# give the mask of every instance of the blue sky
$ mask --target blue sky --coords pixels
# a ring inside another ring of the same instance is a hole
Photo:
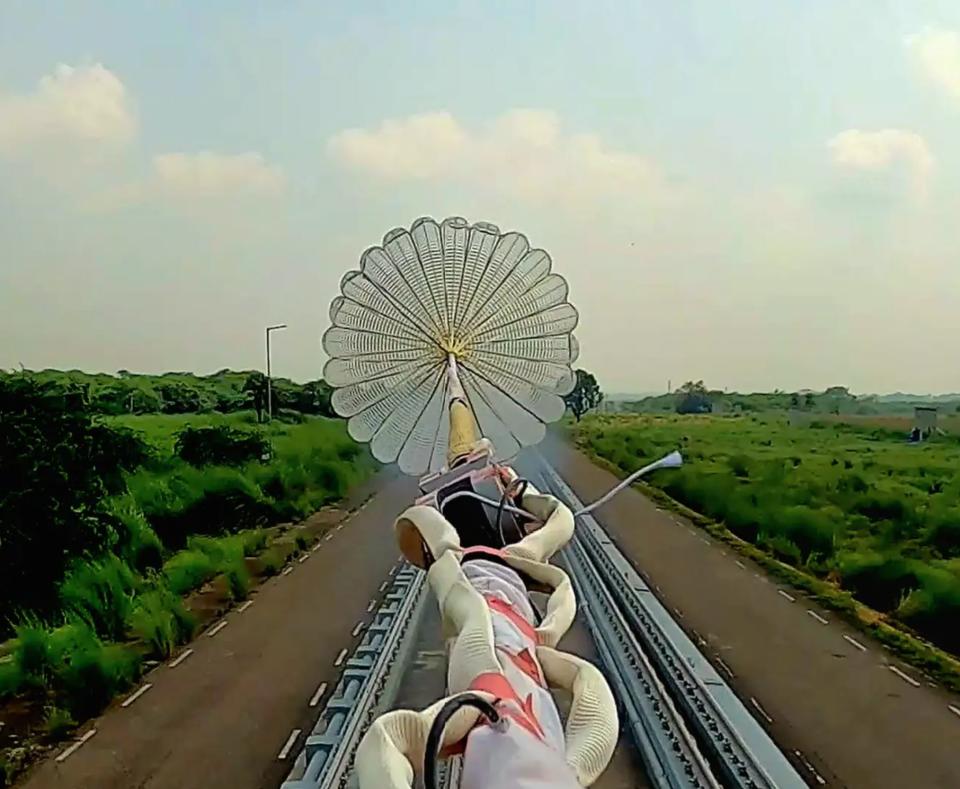
[[[609,390],[646,390],[694,377],[721,388],[764,389],[847,384],[859,391],[960,389],[954,337],[960,333],[960,263],[954,227],[960,201],[960,9],[955,3],[753,0],[732,2],[371,2],[39,3],[7,1],[0,16],[0,366],[209,370],[262,365],[261,326],[283,320],[291,327],[276,343],[276,370],[299,378],[318,377],[323,363],[318,341],[340,277],[386,230],[424,215],[460,215],[520,230],[551,253],[581,312],[582,361]]]

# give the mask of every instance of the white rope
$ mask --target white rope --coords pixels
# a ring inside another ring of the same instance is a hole
[[[641,477],[655,470],[663,468],[679,468],[682,464],[682,457],[679,451],[675,451],[662,458],[634,472],[601,497],[573,514],[574,519],[587,514],[604,504]],[[472,498],[497,509],[501,504],[472,491],[457,491],[446,498],[441,506],[441,512],[446,504],[459,498]],[[539,520],[535,516],[524,510],[505,503],[503,510],[535,520]]]

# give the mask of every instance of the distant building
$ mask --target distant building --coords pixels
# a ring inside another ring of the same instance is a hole
[[[936,429],[937,425],[938,408],[935,406],[915,406],[914,411],[914,421],[915,427],[919,429],[926,435]]]

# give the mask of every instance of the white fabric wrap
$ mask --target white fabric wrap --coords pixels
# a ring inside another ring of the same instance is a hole
[[[434,509],[415,505],[402,514],[396,523],[397,535],[417,530],[435,560],[428,571],[428,581],[438,601],[449,655],[448,688],[452,695],[421,711],[395,710],[378,717],[361,741],[355,760],[360,789],[408,789],[413,786],[414,768],[420,769],[430,725],[445,702],[468,689],[476,677],[490,672],[504,675],[522,700],[530,695],[532,707],[544,734],[543,741],[510,720],[504,732],[477,725],[479,712],[463,707],[446,725],[442,745],[450,746],[466,738],[461,789],[493,789],[504,785],[525,789],[566,789],[591,785],[608,765],[618,738],[619,725],[613,695],[599,670],[587,661],[554,649],[573,621],[577,607],[570,580],[562,570],[546,563],[573,535],[573,516],[558,499],[528,487],[522,506],[542,520],[544,525],[504,551],[506,566],[479,558],[461,565],[462,552],[456,530]],[[533,612],[519,572],[552,590],[541,625],[535,629],[535,642],[508,617],[490,608],[483,595],[496,596],[510,604],[528,623],[533,624]],[[533,652],[548,686],[569,690],[574,698],[564,730],[551,694],[520,669],[503,652],[516,654],[526,648]],[[492,694],[480,694],[492,701]]]

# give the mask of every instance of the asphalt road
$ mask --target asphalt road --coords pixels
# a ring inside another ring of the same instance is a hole
[[[955,789],[960,786],[960,698],[930,686],[917,671],[894,660],[880,645],[808,601],[801,592],[775,584],[763,571],[674,514],[662,511],[636,490],[627,490],[593,513],[690,634],[706,643],[702,648],[779,744],[806,770],[811,784],[876,789],[912,787]],[[594,501],[618,482],[616,478],[552,436],[540,449],[585,503]]]

